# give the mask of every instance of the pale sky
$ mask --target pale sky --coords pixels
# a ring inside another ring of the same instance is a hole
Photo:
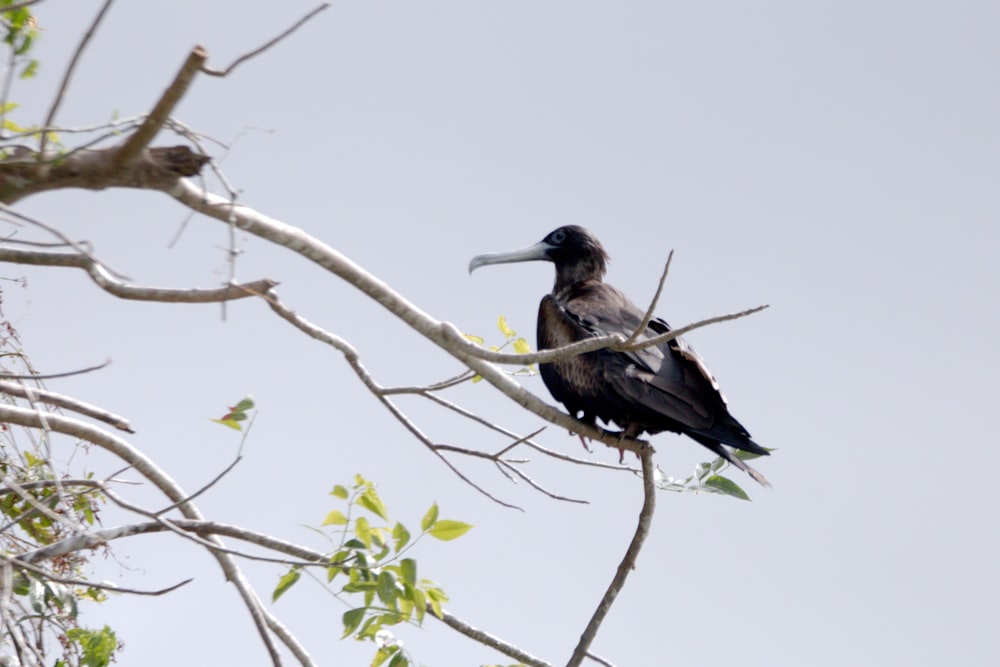
[[[612,255],[608,281],[647,304],[671,248],[676,254],[658,313],[674,325],[767,303],[770,310],[688,336],[720,380],[734,414],[774,456],[756,466],[775,486],[767,491],[732,472],[754,500],[661,493],[651,536],[592,650],[618,665],[669,664],[808,666],[990,664],[1000,659],[1000,545],[996,525],[998,327],[1000,134],[1000,5],[994,2],[875,2],[828,3],[338,2],[290,39],[222,79],[199,77],[176,113],[186,125],[233,146],[221,164],[245,204],[323,239],[396,288],[426,312],[497,343],[498,314],[533,342],[537,301],[552,285],[552,267],[542,263],[493,267],[466,275],[472,255],[527,246],[564,223],[591,228]],[[423,575],[442,583],[453,614],[555,664],[564,664],[627,547],[641,502],[641,483],[631,475],[533,460],[528,472],[556,493],[589,499],[584,506],[553,501],[476,461],[453,459],[464,473],[525,512],[500,508],[455,477],[370,398],[339,355],[293,330],[257,301],[231,304],[224,322],[218,307],[124,303],[99,290],[80,271],[7,266],[4,277],[28,277],[27,290],[5,282],[3,307],[39,371],[58,372],[113,359],[99,374],[50,382],[48,387],[128,416],[139,432],[131,439],[192,492],[232,462],[239,437],[207,421],[248,392],[261,408],[240,465],[198,502],[207,516],[324,550],[327,544],[311,530],[336,505],[328,490],[360,473],[376,481],[394,517],[415,526],[430,502],[476,528],[455,543],[421,543],[415,553]],[[315,5],[301,0],[256,9],[236,0],[118,1],[84,55],[57,122],[80,127],[148,111],[194,44],[203,44],[218,68],[266,40]],[[161,534],[122,542],[94,574],[133,588],[162,588],[194,575],[195,582],[163,598],[118,597],[82,609],[85,626],[111,625],[127,645],[119,664],[267,664],[250,617],[212,559],[200,549]],[[167,248],[187,211],[157,192],[71,192],[36,195],[19,207],[95,247],[96,254],[140,284],[208,288],[226,280],[226,227],[195,217],[174,249]],[[290,307],[355,344],[368,368],[385,385],[423,385],[457,373],[460,366],[357,292],[285,250],[242,235],[239,279],[274,278]],[[100,3],[50,0],[38,5],[40,76],[14,85],[15,121],[41,123],[71,51]],[[373,646],[339,639],[344,605],[304,581],[273,607],[321,665],[367,665]],[[437,667],[512,662],[429,619],[423,629],[403,627],[396,633],[418,663]],[[414,399],[399,402],[434,439],[471,447],[500,448],[503,439]],[[454,391],[448,397],[524,435],[543,425],[483,382]],[[652,439],[664,473],[685,476],[707,453],[690,439],[662,433]],[[274,565],[246,564],[248,575],[266,598],[284,570]],[[554,449],[586,456],[577,439],[551,425],[539,439]],[[102,476],[121,466],[96,452],[72,464]],[[523,385],[551,401],[537,376]],[[618,453],[597,448],[594,459],[615,462]],[[133,520],[108,510],[105,525]]]

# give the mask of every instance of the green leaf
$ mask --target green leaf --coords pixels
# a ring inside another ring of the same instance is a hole
[[[408,558],[401,560],[400,566],[400,570],[404,581],[409,584],[413,585],[416,583],[417,571],[417,565],[415,560]]]
[[[358,629],[363,619],[366,609],[363,607],[359,607],[348,611],[344,613],[342,619],[345,630],[341,638],[345,638],[349,636]]]
[[[325,518],[321,524],[322,526],[333,525],[345,525],[350,521],[343,513],[338,510],[332,510]]]
[[[394,541],[394,552],[398,554],[409,542],[411,536],[409,531],[398,521],[393,528],[392,534]]]
[[[477,374],[472,379],[472,383],[477,383],[481,381],[482,381],[483,377],[482,376]]]
[[[744,500],[751,500],[745,491],[734,482],[728,478],[716,475],[714,475],[704,480],[703,485],[712,489],[719,493]]]
[[[272,602],[275,602],[297,582],[301,575],[298,567],[292,567],[286,574],[281,577],[277,586],[272,594]]]
[[[363,543],[366,548],[371,549],[371,529],[368,520],[364,517],[358,517],[355,522],[355,531],[358,537]]]
[[[464,338],[476,344],[481,345],[484,343],[484,339],[481,337],[476,335],[465,333],[467,334],[463,334]]]
[[[516,336],[516,332],[511,329],[508,325],[504,316],[500,315],[498,319],[498,327],[502,334],[508,339],[512,338]]]
[[[241,432],[242,429],[241,425],[236,421],[232,419],[211,419],[211,421],[228,427]]]
[[[388,658],[399,652],[399,646],[391,646],[379,648],[371,664],[371,667],[380,667]]]
[[[439,589],[432,588],[427,590],[427,597],[433,612],[439,619],[444,617],[441,604],[442,601],[447,601],[447,598],[441,590]]]
[[[343,500],[347,499],[349,494],[347,489],[341,485],[336,485],[331,492],[331,495]]]
[[[412,596],[418,624],[422,622],[426,614],[427,600],[426,595],[420,588],[412,588]]]
[[[387,607],[394,608],[398,593],[396,586],[396,578],[389,570],[384,570],[378,575],[377,586],[377,591],[379,597]]]
[[[358,498],[356,502],[360,505],[387,521],[389,520],[387,509],[377,493],[374,487],[368,487]]]
[[[474,526],[459,521],[449,520],[441,520],[436,522],[428,531],[429,534],[439,540],[448,541],[455,539],[463,535]]]
[[[34,59],[30,59],[27,64],[22,71],[19,76],[22,79],[26,79],[33,78],[37,73],[39,66],[39,61]]]
[[[78,644],[83,649],[79,664],[85,667],[106,667],[110,664],[112,656],[118,644],[115,634],[106,624],[101,630],[90,630],[82,628],[71,628],[66,631],[66,636],[69,640]]]
[[[526,354],[531,352],[531,348],[529,343],[523,338],[517,338],[514,342],[513,346],[516,353],[522,354]]]
[[[244,412],[251,409],[255,407],[255,404],[251,396],[247,396],[236,404],[233,409],[235,411]]]
[[[436,501],[425,514],[421,521],[421,527],[422,531],[427,531],[436,523],[438,515],[438,507]]]
[[[409,660],[401,650],[397,650],[391,661],[389,663],[388,667],[409,667]],[[400,647],[394,647],[398,649]]]

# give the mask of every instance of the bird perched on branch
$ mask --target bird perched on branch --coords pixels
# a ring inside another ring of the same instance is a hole
[[[753,441],[745,428],[729,413],[726,401],[705,363],[684,340],[677,338],[639,350],[619,351],[607,348],[540,365],[540,372],[549,392],[575,417],[596,427],[596,419],[622,427],[622,437],[637,438],[644,432],[652,434],[664,431],[683,433],[742,470],[767,487],[767,479],[734,454],[730,447],[765,456],[769,452]],[[557,228],[540,242],[522,250],[474,256],[469,265],[470,273],[483,265],[542,260],[555,263],[556,277],[552,292],[543,297],[538,313],[537,334],[539,350],[552,349],[592,337],[616,334],[628,339],[642,323],[645,315],[623,292],[603,282],[609,257],[598,240],[585,228],[573,225]],[[671,329],[666,322],[656,317],[636,336],[637,345]]]

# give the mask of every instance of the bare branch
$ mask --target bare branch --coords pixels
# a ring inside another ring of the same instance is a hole
[[[111,361],[108,360],[100,364],[81,369],[59,373],[45,374],[40,374],[34,373],[25,375],[6,373],[0,373],[0,378],[8,380],[39,380],[69,377],[88,373],[102,369],[110,365]]]
[[[18,383],[0,379],[0,392],[11,395],[34,400],[39,400],[48,404],[70,410],[98,420],[126,432],[135,433],[126,418],[116,415],[98,407],[74,398],[39,388],[27,388]],[[28,376],[32,379],[37,379],[38,376]],[[6,377],[0,373],[0,378]]]
[[[142,151],[150,144],[173,110],[183,97],[195,76],[209,56],[203,47],[195,45],[172,82],[160,97],[153,109],[140,126],[116,151],[115,161],[116,165],[126,165],[137,159]]]
[[[455,617],[446,610],[442,610],[442,616],[438,619],[456,631],[478,642],[494,649],[530,667],[551,667],[550,664],[493,635],[479,629]],[[429,615],[438,618],[432,608],[428,606]]]
[[[150,287],[130,285],[114,277],[108,272],[100,261],[92,257],[73,253],[67,253],[36,251],[0,247],[0,261],[27,265],[72,267],[84,269],[94,282],[108,293],[123,299],[177,303],[213,303],[230,301],[262,295],[280,283],[270,279],[263,279],[241,284],[231,284],[218,288],[195,288],[183,289]]]
[[[264,52],[291,34],[316,15],[330,6],[330,3],[325,2],[320,5],[309,12],[289,28],[274,38],[263,45],[239,57],[228,66],[222,70],[215,69],[202,65],[202,71],[207,74],[212,76],[225,77],[240,64]]]
[[[83,52],[99,26],[113,1],[114,0],[106,0],[83,36],[74,53],[65,71],[55,98],[52,103],[43,125],[45,128],[52,125],[57,112],[63,100],[73,74]],[[42,131],[40,142],[39,153],[44,154],[48,133]]]
[[[6,565],[12,563],[15,569],[27,570],[43,577],[47,580],[68,585],[92,588],[112,592],[146,596],[160,596],[178,589],[191,582],[194,578],[189,578],[166,588],[149,591],[122,587],[71,578],[59,577],[41,568],[31,565],[17,557],[11,557],[0,553],[0,560]]]
[[[626,340],[624,344],[626,346],[633,344],[646,329],[651,321],[668,275],[674,251],[671,248],[663,272],[659,281],[657,289],[651,302],[642,320],[633,333]]]
[[[640,454],[643,476],[644,499],[634,536],[609,586],[582,635],[566,667],[578,667],[584,658],[600,626],[625,583],[629,573],[634,567],[643,543],[649,531],[655,506],[654,466],[651,453],[647,451]]]
[[[623,336],[617,335],[597,336],[556,348],[525,354],[495,352],[472,344],[460,335],[456,342],[460,341],[471,356],[494,363],[523,365],[538,363],[550,363],[554,361],[565,360],[586,353],[607,348],[619,351],[637,351],[665,343],[680,337],[694,330],[707,326],[748,316],[766,309],[769,305],[762,305],[735,313],[707,318],[633,344],[628,344]]]

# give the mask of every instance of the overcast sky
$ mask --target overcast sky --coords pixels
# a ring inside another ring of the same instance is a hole
[[[199,77],[176,112],[185,124],[231,146],[210,148],[247,205],[315,235],[354,259],[432,315],[498,343],[497,315],[532,340],[538,299],[552,286],[551,265],[492,266],[467,276],[472,255],[527,246],[564,223],[591,228],[612,255],[608,281],[647,304],[671,248],[676,254],[658,314],[676,325],[765,303],[767,312],[689,335],[722,384],[734,414],[774,455],[757,466],[775,486],[767,491],[733,475],[753,496],[752,504],[714,496],[661,494],[650,539],[592,650],[619,665],[678,664],[800,666],[990,664],[1000,658],[997,398],[1000,211],[1000,6],[995,2],[367,2],[337,3],[291,38],[223,79]],[[302,336],[257,302],[231,304],[224,322],[217,307],[118,302],[75,271],[7,266],[5,278],[28,277],[27,289],[5,282],[3,307],[39,371],[59,372],[113,359],[100,374],[51,382],[48,387],[128,416],[139,431],[132,440],[190,491],[202,486],[233,460],[239,437],[207,421],[248,392],[261,407],[241,464],[198,502],[208,516],[325,550],[326,542],[311,531],[335,505],[328,490],[359,472],[376,481],[394,517],[414,526],[433,500],[445,516],[477,524],[462,540],[418,547],[421,574],[441,582],[455,615],[556,664],[564,663],[627,547],[641,502],[641,483],[631,475],[534,461],[527,468],[541,484],[590,505],[555,502],[477,462],[454,459],[476,482],[525,511],[500,508],[455,477],[370,398],[336,352]],[[314,5],[302,0],[260,7],[232,0],[118,1],[83,57],[56,122],[81,127],[149,111],[193,45],[203,44],[218,68],[269,38]],[[118,597],[83,609],[84,625],[110,624],[127,643],[121,664],[265,664],[266,654],[236,593],[203,550],[165,535],[121,543],[94,574],[134,588],[159,588],[194,575],[196,582],[163,598]],[[21,209],[94,244],[96,254],[140,284],[209,288],[227,279],[226,227],[195,217],[172,250],[168,247],[187,211],[160,193],[54,192],[24,201]],[[290,307],[355,344],[377,380],[387,385],[425,384],[456,373],[460,367],[351,288],[282,249],[242,236],[238,279],[274,278]],[[72,49],[100,3],[48,0],[38,6],[40,76],[13,89],[18,123],[41,123]],[[373,647],[338,641],[343,604],[303,582],[274,608],[321,664],[368,664]],[[418,663],[439,666],[511,662],[432,621],[397,633]],[[468,447],[498,448],[504,440],[416,401],[400,402],[433,438]],[[521,434],[542,423],[482,382],[449,396]],[[691,440],[663,433],[653,439],[663,471],[682,477],[707,455]],[[539,439],[554,449],[585,456],[576,438],[550,426]],[[267,597],[283,569],[248,564],[253,583]],[[121,466],[96,453],[72,464],[103,475]],[[550,401],[538,377],[523,384]],[[618,453],[597,448],[594,459],[615,462]]]

